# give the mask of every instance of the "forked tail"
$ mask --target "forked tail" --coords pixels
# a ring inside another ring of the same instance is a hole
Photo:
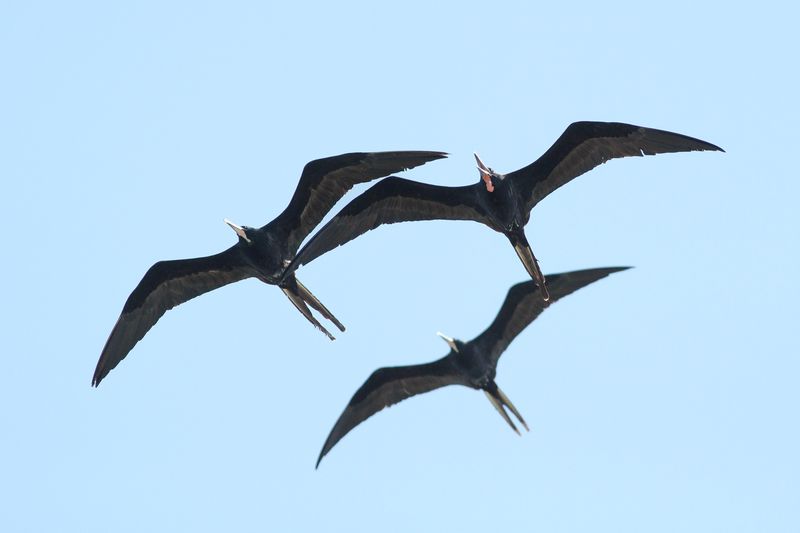
[[[521,415],[510,400],[497,385],[493,380],[487,388],[483,389],[488,399],[497,410],[502,417],[518,435],[521,434],[505,410],[506,406],[515,416],[528,432],[529,428]]]
[[[296,279],[294,275],[290,275],[281,283],[280,288],[286,295],[294,305],[314,326],[325,334],[331,341],[336,339],[313,315],[308,306],[319,312],[322,316],[335,324],[340,331],[345,331],[345,327],[341,323],[305,286]]]
[[[528,273],[531,277],[538,285],[544,301],[549,301],[550,297],[546,284],[546,280],[538,264],[538,261],[534,255],[528,242],[523,232],[519,231],[518,233],[509,234],[508,237],[516,252],[526,269]]]

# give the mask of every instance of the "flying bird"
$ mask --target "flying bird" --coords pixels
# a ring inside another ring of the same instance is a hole
[[[287,274],[327,252],[383,224],[411,221],[443,219],[452,220],[472,220],[483,224],[507,237],[531,278],[537,281],[544,299],[548,298],[545,280],[524,232],[531,211],[541,200],[566,183],[608,160],[624,157],[707,150],[724,151],[713,144],[677,133],[620,123],[594,122],[577,122],[570,125],[549,149],[536,161],[525,167],[505,175],[496,172],[484,164],[476,154],[480,179],[476,184],[456,187],[440,186],[393,177],[382,180],[349,203],[305,244],[287,270]]]
[[[293,274],[285,272],[301,243],[342,196],[355,185],[415,167],[446,156],[443,152],[414,151],[351,153],[311,161],[305,166],[291,201],[279,216],[259,229],[240,225],[224,220],[236,233],[238,242],[223,252],[205,257],[157,262],[147,272],[128,298],[99,358],[92,381],[94,387],[121,361],[166,311],[195,297],[228,284],[253,277],[272,285],[278,285],[298,310],[316,327],[333,340],[332,336],[311,313],[309,306],[334,323],[343,332],[345,328],[332,314]]]
[[[450,351],[446,356],[431,363],[396,367],[386,367],[376,370],[356,392],[332,429],[321,451],[316,466],[335,444],[360,423],[379,411],[408,398],[450,385],[461,385],[484,391],[488,399],[515,432],[520,433],[505,408],[510,411],[527,430],[528,426],[516,408],[495,382],[497,364],[500,357],[514,339],[553,302],[583,287],[614,273],[631,267],[608,267],[548,275],[550,286],[550,302],[545,301],[541,298],[537,284],[532,280],[520,283],[511,287],[499,312],[490,326],[481,334],[469,342],[463,342],[438,333],[448,344]]]

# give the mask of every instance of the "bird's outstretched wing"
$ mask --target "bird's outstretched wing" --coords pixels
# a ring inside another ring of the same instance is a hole
[[[569,126],[552,146],[535,162],[506,176],[513,180],[515,186],[523,192],[529,210],[553,191],[582,174],[611,159],[633,156],[652,155],[666,153],[696,151],[724,151],[711,143],[680,134],[622,123],[594,122],[575,122]]]
[[[520,333],[552,303],[573,292],[613,273],[627,269],[631,267],[608,267],[575,271],[547,276],[547,284],[551,300],[546,302],[541,298],[538,287],[534,281],[521,282],[511,287],[501,308],[491,325],[471,342],[476,343],[492,364],[496,365],[499,358],[516,336]]]
[[[333,448],[336,443],[355,427],[372,415],[385,408],[415,395],[425,393],[450,384],[465,384],[448,356],[430,363],[417,365],[394,367],[386,367],[376,370],[356,392],[330,432],[319,455],[317,466],[325,455]]]
[[[423,183],[392,176],[374,185],[350,202],[313,236],[301,250],[286,271],[291,272],[303,264],[307,264],[325,253],[381,225],[401,222],[444,219],[449,220],[473,220],[488,224],[488,219],[477,207],[475,186],[449,187]]]
[[[305,165],[295,192],[288,206],[272,224],[277,223],[282,227],[286,228],[289,251],[294,254],[302,242],[319,223],[339,199],[355,185],[422,165],[430,161],[446,157],[446,153],[426,151],[394,151],[392,152],[350,153],[311,161]]]
[[[137,342],[141,339],[166,311],[195,297],[230,283],[251,277],[251,273],[239,254],[239,249],[235,246],[223,252],[211,256],[181,260],[162,261],[154,264],[148,271],[130,295],[105,345],[98,362],[92,380],[92,385],[97,386],[104,377],[123,360]]]

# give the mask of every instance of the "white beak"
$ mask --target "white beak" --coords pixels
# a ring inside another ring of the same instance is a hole
[[[453,349],[457,354],[459,351],[456,344],[454,339],[445,335],[440,332],[435,333],[444,340],[449,346],[452,350]]]
[[[494,191],[494,186],[492,182],[492,177],[494,173],[491,169],[484,164],[476,153],[473,153],[476,160],[478,169],[480,174],[480,178],[485,182],[487,191],[490,193]]]
[[[482,174],[490,174],[492,173],[491,169],[484,164],[477,154],[478,153],[473,154],[475,158],[477,163],[477,167]]]
[[[224,222],[232,228],[239,237],[243,238],[246,242],[250,243],[251,241],[242,227],[237,225],[226,218]]]

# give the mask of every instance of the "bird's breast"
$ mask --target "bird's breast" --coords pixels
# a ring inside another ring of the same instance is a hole
[[[493,380],[495,373],[493,368],[485,362],[484,358],[476,352],[461,354],[459,362],[462,370],[472,385],[477,388],[481,388],[485,386]]]
[[[250,266],[258,272],[263,280],[269,283],[278,283],[281,279],[289,260],[280,251],[277,247],[258,246],[254,246],[247,254],[248,259]]]

